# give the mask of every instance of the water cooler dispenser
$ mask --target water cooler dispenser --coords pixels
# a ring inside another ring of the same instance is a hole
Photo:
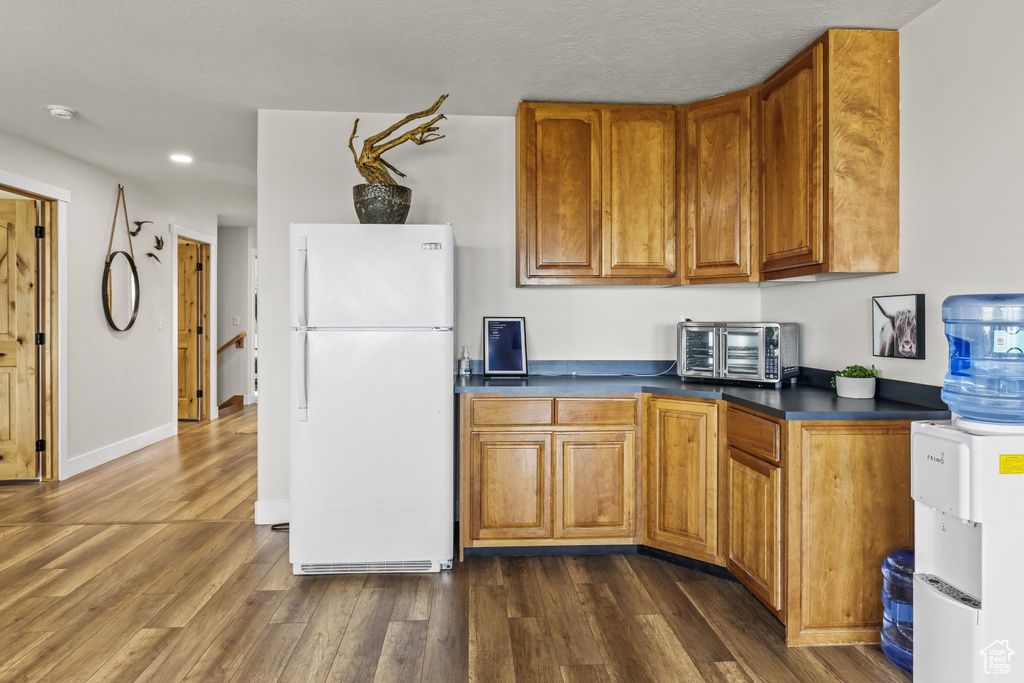
[[[993,680],[1024,681],[1024,390],[1024,295],[978,295],[949,297],[942,306],[950,348],[950,369],[941,394],[955,416],[949,421],[913,423],[911,435],[912,465],[912,495],[915,501],[914,647],[913,658],[914,680],[923,683],[968,683]]]

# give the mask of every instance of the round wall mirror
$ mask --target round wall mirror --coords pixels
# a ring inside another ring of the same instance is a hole
[[[134,323],[139,309],[140,287],[137,269],[131,255],[124,251],[118,251],[110,254],[105,264],[102,281],[102,297],[104,313],[111,328],[118,331],[128,330]]]

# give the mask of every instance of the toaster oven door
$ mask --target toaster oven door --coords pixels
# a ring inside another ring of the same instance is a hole
[[[716,353],[717,346],[716,342],[717,330],[713,325],[687,325],[680,328],[679,351],[679,362],[680,375],[692,377],[715,377],[718,364]]]
[[[720,376],[733,379],[760,381],[764,376],[764,327],[728,327],[721,331],[721,344],[722,352]]]

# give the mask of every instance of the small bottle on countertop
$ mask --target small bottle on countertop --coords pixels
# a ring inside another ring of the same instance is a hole
[[[462,356],[458,363],[459,376],[467,377],[471,375],[471,360],[469,356],[468,346],[464,346],[463,349]]]

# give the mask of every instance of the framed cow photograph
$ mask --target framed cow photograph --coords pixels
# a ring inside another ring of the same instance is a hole
[[[872,339],[874,356],[915,359],[925,359],[925,321],[924,294],[909,294],[905,295],[877,296],[872,298]]]

